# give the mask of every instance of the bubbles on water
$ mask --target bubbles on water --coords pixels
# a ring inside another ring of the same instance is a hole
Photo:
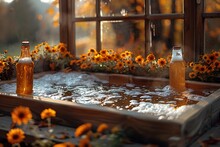
[[[186,96],[190,100],[197,101],[201,101],[206,99],[206,97],[194,94],[192,89],[188,89],[180,95],[175,96],[171,101],[166,98],[177,94],[168,86],[156,88],[154,90],[150,90],[145,87],[147,86],[138,86],[134,84],[130,83],[126,83],[120,86],[114,85],[110,85],[107,81],[98,79],[98,78],[92,75],[72,72],[70,73],[63,73],[61,72],[53,74],[49,74],[42,77],[34,80],[34,96],[43,97],[49,98],[57,100],[63,100],[82,104],[86,104],[106,106],[110,106],[120,110],[128,109],[126,110],[131,111],[135,111],[141,113],[146,113],[146,115],[152,115],[158,117],[158,119],[174,119],[180,116],[184,111],[192,106],[186,105],[177,108],[173,107],[179,102],[184,102]],[[7,84],[0,85],[0,91],[7,93],[15,93],[16,85],[15,83],[11,83]],[[204,92],[208,94],[208,91]]]

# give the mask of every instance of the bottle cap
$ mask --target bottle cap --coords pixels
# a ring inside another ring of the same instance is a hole
[[[29,46],[29,41],[22,41],[22,45],[25,46]]]

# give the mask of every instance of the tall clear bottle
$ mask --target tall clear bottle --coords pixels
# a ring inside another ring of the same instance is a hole
[[[169,79],[170,85],[175,91],[180,92],[184,91],[185,89],[185,72],[186,68],[185,66],[185,62],[183,58],[183,55],[181,47],[174,46],[172,50],[172,56],[170,64],[169,73]]]
[[[16,78],[17,82],[16,89],[16,93],[20,95],[31,95],[33,92],[33,78],[34,64],[31,57],[30,52],[30,46],[29,41],[23,41],[21,47],[21,52],[20,57],[16,65]]]

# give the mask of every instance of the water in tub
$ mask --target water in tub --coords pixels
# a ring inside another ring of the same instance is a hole
[[[170,86],[168,85],[164,87],[154,87],[150,89],[145,85],[137,85],[126,83],[123,85],[110,85],[107,81],[98,79],[98,78],[92,75],[72,72],[68,73],[57,72],[59,73],[45,75],[42,77],[34,80],[34,96],[43,97],[59,100],[63,100],[83,104],[92,104],[102,106],[111,107],[120,110],[135,111],[140,113],[144,113],[158,117],[158,119],[176,119],[182,113],[187,109],[197,103],[197,102],[205,100],[208,95],[213,92],[204,90],[198,94],[193,89],[188,89],[182,93],[178,94],[170,89]],[[0,86],[0,92],[5,93],[15,93],[16,85],[15,83],[8,83]]]

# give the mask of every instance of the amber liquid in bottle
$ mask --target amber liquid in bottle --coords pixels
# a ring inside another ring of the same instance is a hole
[[[176,91],[178,92],[182,92],[185,91],[185,71],[186,69],[185,65],[185,61],[183,60],[182,51],[180,47],[174,47],[172,51],[172,57],[169,70],[169,80],[171,88],[172,88]]]
[[[23,41],[22,44],[21,51],[21,55],[18,62],[17,61],[16,68],[16,76],[17,80],[16,93],[20,95],[31,95],[33,92],[33,78],[34,64],[31,58],[30,53],[30,49],[29,42],[27,41]]]

